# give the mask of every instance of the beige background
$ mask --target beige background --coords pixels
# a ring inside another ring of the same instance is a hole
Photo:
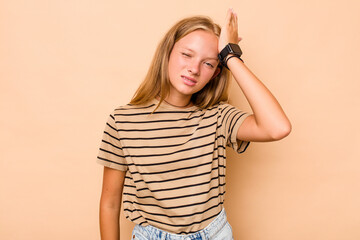
[[[355,0],[306,0],[290,1],[286,0],[222,1],[209,0],[193,1],[133,1],[1,0],[0,5],[0,105],[1,109],[0,194],[0,240],[28,240],[99,239],[98,208],[102,179],[102,168],[95,160],[107,116],[116,106],[127,103],[143,78],[159,40],[169,27],[182,17],[198,14],[210,15],[217,22],[222,23],[228,6],[238,11],[244,62],[268,87],[278,99],[292,122],[293,132],[281,141],[269,143],[251,143],[246,153],[237,156],[229,149],[226,207],[236,240],[302,240],[306,239],[329,240],[360,240],[360,201],[359,106],[360,4]],[[239,89],[235,84],[231,91],[232,103],[242,109],[251,110]],[[121,215],[121,239],[130,239],[133,224]]]

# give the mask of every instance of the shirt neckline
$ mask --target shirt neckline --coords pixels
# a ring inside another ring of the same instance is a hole
[[[168,109],[177,110],[188,111],[195,110],[199,109],[199,107],[195,105],[187,107],[177,107],[173,105],[166,103],[168,102],[162,101],[159,108],[164,108]],[[159,100],[155,98],[153,100],[154,105],[155,103],[157,107],[158,103],[159,105]]]

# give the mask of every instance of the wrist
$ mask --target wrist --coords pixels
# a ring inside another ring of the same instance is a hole
[[[238,58],[236,59],[242,60],[240,61],[244,63],[244,61],[237,55],[232,55],[230,56],[226,59],[225,66],[226,68],[230,70],[228,66],[229,63],[228,62],[232,59]],[[231,60],[233,61],[235,60]]]
[[[236,56],[236,55],[231,53],[227,55],[224,61],[226,62],[231,58],[229,57]]]
[[[227,66],[227,61],[231,60],[230,59],[235,57],[240,59],[243,63],[244,62],[241,58],[242,52],[238,44],[230,43],[224,47],[218,55],[218,57],[220,61],[220,63],[228,69],[229,69]]]

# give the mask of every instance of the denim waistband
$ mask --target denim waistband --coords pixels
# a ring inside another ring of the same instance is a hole
[[[136,229],[151,237],[151,239],[172,240],[185,240],[189,239],[193,240],[197,239],[201,240],[210,239],[214,237],[221,229],[223,229],[227,222],[227,219],[225,209],[224,207],[221,211],[212,222],[203,229],[194,233],[189,234],[185,235],[170,233],[150,225],[143,227],[139,225],[134,226]]]

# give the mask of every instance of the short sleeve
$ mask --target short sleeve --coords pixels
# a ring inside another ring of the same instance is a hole
[[[239,128],[243,122],[246,118],[247,117],[251,115],[251,114],[240,110],[233,106],[229,104],[224,104],[223,106],[221,115],[222,125],[224,128],[223,132],[224,131],[226,138],[226,145],[232,148],[238,153],[242,153],[246,150],[250,143],[251,142],[239,140],[237,138],[237,133]]]
[[[107,120],[103,134],[102,140],[100,144],[99,150],[96,162],[102,165],[107,167],[112,168],[123,171],[127,171],[128,168],[126,162],[121,144],[120,139],[115,122],[115,118],[113,113],[111,113]]]

